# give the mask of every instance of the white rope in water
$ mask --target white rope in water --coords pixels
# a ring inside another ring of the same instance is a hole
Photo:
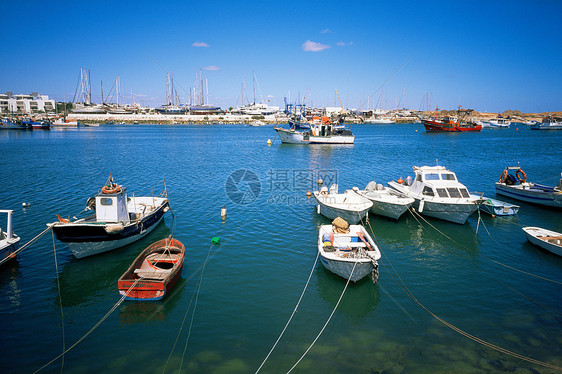
[[[125,299],[140,280],[140,278],[135,281],[127,291],[111,309],[85,334],[71,346],[56,357],[50,361],[34,372],[34,374],[37,373],[47,367],[58,359],[62,357],[72,349],[78,345],[108,318],[117,308]]]
[[[319,251],[317,251],[317,255],[306,283],[305,286],[293,311],[284,328],[269,352],[261,364],[258,368],[255,373],[257,374],[261,369],[273,351],[284,334],[292,319],[297,311],[305,292],[306,291],[311,279],[311,277],[315,269],[317,261],[319,257]]]
[[[287,373],[288,374],[295,368],[306,355],[316,342],[324,331],[327,326],[340,303],[350,282],[350,280],[352,276],[356,266],[358,262],[355,262],[350,275],[342,292],[337,302],[328,319],[321,330],[318,334],[314,340],[303,354],[297,361],[289,370]]]
[[[55,232],[51,231],[52,235],[53,249],[54,255],[54,259],[56,274],[57,289],[58,291],[60,310],[61,318],[62,340],[62,349],[63,353],[61,361],[61,374],[63,373],[64,363],[64,352],[66,348],[65,343],[65,328],[63,307],[62,300],[60,284],[59,278],[58,263],[57,259],[55,241],[54,233]]]

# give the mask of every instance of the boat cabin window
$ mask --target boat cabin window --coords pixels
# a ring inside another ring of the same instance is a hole
[[[459,198],[462,196],[457,188],[447,188],[449,194],[451,198]]]
[[[434,192],[432,188],[428,186],[425,186],[422,192],[423,195],[430,196],[435,196]]]
[[[445,188],[437,188],[436,190],[439,197],[443,198],[447,198],[449,197]]]
[[[467,198],[471,197],[470,196],[469,193],[466,188],[461,188],[460,190],[462,197]]]
[[[456,179],[454,174],[450,174],[446,173],[448,174],[441,174],[443,180],[450,180],[455,181]]]
[[[103,206],[111,206],[113,203],[113,199],[111,198],[100,198],[100,204]]]
[[[425,174],[425,180],[438,180],[440,179],[439,174]]]

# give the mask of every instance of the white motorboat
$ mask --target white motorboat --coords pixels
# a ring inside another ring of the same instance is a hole
[[[360,280],[371,273],[375,283],[378,278],[378,261],[381,257],[381,253],[369,234],[362,225],[350,225],[346,230],[347,222],[343,227],[334,225],[322,225],[319,230],[318,241],[318,249],[321,261],[325,268],[347,280],[355,282]]]
[[[548,116],[543,118],[542,122],[538,122],[532,125],[531,128],[533,130],[558,130],[562,129],[562,119],[553,117],[552,116]]]
[[[95,214],[79,219],[71,221],[60,217],[58,222],[47,224],[52,227],[58,240],[67,244],[73,254],[77,259],[109,251],[132,243],[148,235],[163,220],[164,214],[170,209],[165,189],[160,197],[147,196],[143,197],[133,196],[128,199],[125,187],[114,184],[112,176],[96,196],[88,199],[86,210],[95,209]]]
[[[356,224],[365,218],[373,204],[370,200],[350,190],[348,190],[341,194],[338,193],[338,188],[336,184],[331,186],[330,190],[326,187],[322,187],[320,191],[314,191],[314,197],[318,203],[317,210],[319,214],[321,214],[327,218],[332,219],[339,217],[352,224]]]
[[[360,190],[354,186],[352,190],[356,193],[370,200],[374,204],[369,211],[372,213],[398,220],[401,215],[407,211],[410,206],[414,203],[414,199],[391,188],[385,187],[381,184],[376,184],[373,180],[366,185],[365,190]]]
[[[525,227],[521,229],[525,232],[525,233],[529,242],[559,256],[562,256],[562,233],[557,232],[537,227]]]
[[[414,166],[415,177],[414,181],[409,175],[404,182],[400,180],[387,183],[395,189],[415,199],[413,204],[420,214],[449,221],[460,224],[464,224],[469,216],[477,210],[479,201],[471,197],[466,187],[458,181],[456,175],[442,166],[424,166],[420,167]]]
[[[397,122],[390,117],[386,116],[372,116],[374,117],[366,118],[364,119],[364,123],[367,124],[393,124]]]
[[[13,210],[0,210],[0,213],[7,213],[7,224],[5,233],[0,227],[0,265],[1,265],[16,257],[15,253],[19,245],[20,237],[13,233],[12,218]]]
[[[520,207],[517,205],[510,204],[506,202],[491,198],[477,195],[475,194],[471,194],[471,197],[477,200],[481,198],[481,204],[479,204],[479,210],[494,216],[509,216],[517,214]]]
[[[483,125],[483,128],[509,128],[512,122],[505,118],[501,117],[496,117],[498,118],[487,120],[485,120],[481,121]]]
[[[515,199],[535,204],[548,206],[562,208],[562,175],[557,186],[553,187],[527,181],[527,174],[518,166],[514,166],[505,168],[500,177],[499,181],[495,183],[496,194],[500,194]]]

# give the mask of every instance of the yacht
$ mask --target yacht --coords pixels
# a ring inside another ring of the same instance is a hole
[[[414,199],[413,205],[420,213],[424,215],[449,221],[460,224],[464,224],[469,216],[477,210],[480,199],[471,197],[466,187],[459,182],[455,174],[442,166],[424,166],[420,167],[414,166],[413,168],[415,175],[414,180],[409,176],[404,180],[392,181],[387,183],[393,188]]]

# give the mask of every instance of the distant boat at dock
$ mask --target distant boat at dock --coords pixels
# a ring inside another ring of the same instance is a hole
[[[531,125],[531,129],[534,130],[562,130],[562,119],[550,116],[548,116],[543,118],[542,122],[536,122],[535,124]]]

